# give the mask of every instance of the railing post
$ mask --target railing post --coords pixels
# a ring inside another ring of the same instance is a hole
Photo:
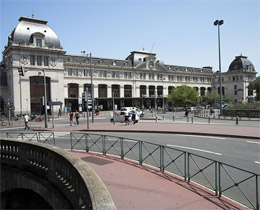
[[[188,182],[190,182],[190,170],[189,157],[190,156],[188,152],[187,155],[187,172],[188,178]]]
[[[89,134],[85,133],[85,144],[86,152],[89,152],[88,141],[88,135]]]
[[[221,163],[217,164],[219,165],[218,170],[218,178],[219,182],[218,180],[219,190],[219,197],[221,197]]]
[[[258,180],[258,175],[256,175],[256,209],[259,209],[259,190],[258,187],[259,189]]]
[[[163,172],[164,172],[164,146],[160,145],[160,171]]]
[[[188,153],[184,152],[184,177],[186,182],[187,180],[187,169],[186,164],[187,158],[187,154]]]
[[[21,133],[21,137],[23,141],[24,140],[23,135],[23,133]]]
[[[54,147],[56,144],[55,139],[54,132],[52,133],[53,137]]]
[[[121,152],[121,159],[124,159],[124,140],[121,136],[120,138],[120,142]]]
[[[142,158],[142,146],[143,142],[141,141],[139,141],[139,163],[141,166],[143,161]]]
[[[189,122],[189,116],[187,116],[187,122]]]
[[[217,168],[218,163],[219,162],[215,161],[215,193],[216,197],[218,194],[218,189],[217,176],[217,170],[218,166]]]
[[[103,154],[105,157],[106,153],[106,148],[105,139],[105,135],[102,135],[102,142]]]
[[[210,115],[208,118],[208,124],[210,124]]]
[[[193,123],[193,116],[191,116],[191,123]]]
[[[73,148],[72,147],[72,133],[70,131],[70,136],[71,148],[71,152]]]

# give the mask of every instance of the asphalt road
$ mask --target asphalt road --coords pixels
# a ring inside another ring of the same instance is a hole
[[[170,162],[177,157],[176,163],[180,169],[178,170],[170,165],[171,166],[165,169],[181,175],[185,172],[182,170],[184,163],[183,156],[178,157],[182,153],[169,148],[174,148],[213,159],[247,170],[257,173],[260,173],[260,141],[243,138],[233,138],[209,136],[172,134],[152,133],[120,133],[112,132],[102,133],[98,132],[95,134],[100,134],[141,140],[146,142],[168,146],[167,153],[165,152],[165,164]],[[160,158],[158,150],[153,144],[145,144],[144,153],[145,163],[158,167],[160,163]],[[70,134],[71,133],[63,131],[64,132],[55,132],[56,146],[66,149],[71,149]],[[113,137],[108,137],[108,141],[106,145],[106,149],[111,148],[108,152],[120,156],[120,145],[117,138]],[[197,163],[202,168],[212,162],[192,155],[190,170],[191,176],[195,171]],[[133,159],[138,160],[138,147],[134,146],[136,142],[128,139],[125,144],[128,148],[134,147],[127,155],[126,157]],[[243,190],[248,194],[251,200],[255,200],[254,193],[255,186],[253,181],[249,180]],[[246,173],[241,173],[229,168],[234,180],[239,180],[248,176]],[[214,183],[214,165],[209,167],[205,172],[211,184]],[[23,131],[23,126],[18,128],[1,129],[1,136],[5,136],[6,132],[11,133],[15,133]],[[200,174],[191,179],[210,188],[211,187],[202,175]],[[241,193],[231,189],[230,195],[240,201],[247,202]],[[102,147],[100,139],[96,144],[90,143],[93,147],[90,149],[101,153]],[[222,185],[227,187],[233,184],[229,179],[228,175],[222,175],[223,182]],[[69,123],[67,119],[57,119],[55,122],[55,126],[61,126]],[[108,113],[101,118],[95,120],[95,122],[108,122],[110,114]],[[181,123],[186,119],[182,116],[182,112],[176,115],[177,120],[173,123]],[[84,149],[84,139],[83,137],[75,147],[75,149]],[[245,125],[250,126],[258,126],[259,122],[255,121],[255,122],[250,121]],[[227,120],[216,121],[216,123],[231,123]],[[91,135],[89,140],[98,138],[96,135]],[[86,119],[81,118],[79,123],[86,123]],[[201,119],[201,123],[207,124],[207,120]],[[73,145],[76,143],[75,138],[73,140]],[[81,133],[80,135],[76,136],[78,138],[82,137]],[[169,112],[167,116],[172,116]],[[172,122],[163,122],[167,124]],[[152,156],[148,154],[152,152]],[[38,124],[33,127],[39,126]]]

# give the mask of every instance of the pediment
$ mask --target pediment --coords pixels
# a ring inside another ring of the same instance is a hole
[[[136,69],[140,69],[145,70],[143,69],[147,70],[162,71],[168,71],[165,67],[160,64],[156,62],[155,61],[154,66],[151,70],[151,68],[149,68],[149,61],[147,62],[143,62],[137,65],[136,68]]]

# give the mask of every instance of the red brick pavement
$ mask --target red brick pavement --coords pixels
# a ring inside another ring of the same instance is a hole
[[[155,169],[140,165],[134,162],[127,160],[122,160],[119,158],[111,156],[105,156],[99,154],[74,151],[70,153],[76,155],[86,162],[100,177],[108,189],[117,208],[118,209],[196,209],[243,209],[243,207],[229,200],[222,197],[221,199],[214,195],[214,192],[210,192],[197,186],[194,184],[189,184],[181,179],[169,174],[165,174],[161,173]]]

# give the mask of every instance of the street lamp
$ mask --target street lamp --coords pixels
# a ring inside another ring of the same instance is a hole
[[[38,69],[42,71],[43,71],[44,81],[44,105],[45,119],[45,128],[48,128],[47,113],[47,97],[46,84],[46,80],[45,69]]]
[[[87,53],[87,57],[89,55],[90,62],[90,66],[91,80],[91,93],[92,109],[92,123],[94,123],[94,93],[93,80],[93,76],[92,61],[92,56],[91,51],[88,55]],[[85,55],[85,51],[81,51],[82,54]]]
[[[218,41],[219,57],[219,81],[220,97],[220,115],[221,117],[223,113],[222,104],[222,84],[221,69],[221,61],[220,46],[220,25],[221,25],[225,22],[222,20],[216,20],[214,23],[215,26],[218,26]]]

